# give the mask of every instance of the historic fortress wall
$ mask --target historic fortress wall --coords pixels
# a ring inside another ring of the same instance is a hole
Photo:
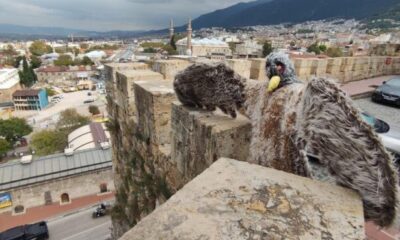
[[[192,109],[182,106],[177,100],[172,87],[172,79],[167,79],[165,75],[145,70],[118,70],[118,65],[105,67],[109,76],[115,76],[116,80],[109,78],[114,84],[107,84],[107,91],[113,93],[107,98],[110,118],[109,129],[112,137],[114,182],[116,191],[116,205],[112,214],[113,224],[113,237],[118,238],[137,224],[142,219],[167,200],[188,183],[219,159],[225,157],[242,161],[246,161],[248,155],[251,130],[251,125],[248,119],[243,116],[233,119],[217,111],[213,113],[197,109]],[[262,72],[263,61],[259,59],[252,62],[244,60],[230,62],[231,66],[238,71],[246,66],[248,70],[241,73],[244,77],[256,74],[257,65]],[[357,225],[356,236],[363,235],[363,227],[357,223],[363,218],[361,210],[351,219],[355,221],[340,228],[346,229]],[[319,67],[328,67],[328,60],[322,63],[316,62],[310,62],[310,72],[312,67],[314,72],[320,72]],[[358,198],[351,198],[355,208],[359,208],[360,203]],[[297,177],[288,174],[285,178],[295,182]],[[250,181],[243,186],[249,188],[255,188]],[[284,185],[286,182],[276,183],[279,189],[280,184]],[[344,214],[340,209],[335,214]],[[254,208],[262,206],[255,203]],[[322,212],[329,210],[322,208]],[[306,211],[314,211],[312,208]]]

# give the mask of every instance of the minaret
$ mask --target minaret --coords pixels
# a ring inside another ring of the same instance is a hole
[[[169,36],[171,40],[174,34],[174,28],[173,21],[171,18],[170,22],[169,35]]]
[[[189,21],[187,31],[187,55],[191,56],[192,54],[192,29],[191,18],[189,18]]]

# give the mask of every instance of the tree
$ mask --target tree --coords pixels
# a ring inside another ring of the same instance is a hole
[[[169,45],[165,45],[162,49],[168,52],[168,55],[176,55],[177,53],[177,52],[173,47]]]
[[[156,53],[157,51],[157,50],[151,47],[147,48],[145,48],[143,52],[146,53]]]
[[[273,50],[272,45],[270,41],[265,41],[263,45],[263,52],[262,52],[264,57],[268,56]]]
[[[57,95],[57,92],[51,88],[46,88],[46,91],[48,96],[52,96]]]
[[[89,47],[90,46],[86,43],[81,43],[80,46],[81,49],[88,49]]]
[[[314,43],[307,48],[307,52],[311,52],[309,53],[313,52],[318,55],[320,54],[321,50],[320,51],[318,44],[316,43]]]
[[[80,63],[82,65],[94,65],[93,61],[88,57],[86,56],[85,55]]]
[[[74,61],[72,59],[70,55],[60,55],[58,59],[54,61],[54,65],[59,66],[67,66],[74,65]]]
[[[10,143],[13,144],[20,138],[29,134],[32,132],[32,127],[28,124],[27,123],[25,119],[17,118],[11,118],[7,120],[1,120],[0,118],[0,136],[2,137]]]
[[[7,45],[7,48],[2,51],[2,52],[4,55],[13,56],[17,55],[18,53],[15,49],[11,44]]]
[[[327,49],[326,54],[330,57],[342,57],[343,55],[343,53],[341,49],[337,47],[331,47]]]
[[[87,117],[80,115],[76,110],[71,108],[72,109],[67,109],[60,113],[60,117],[56,125],[56,128],[59,129],[69,131],[69,132],[74,130],[82,126],[86,125],[90,123],[90,119]]]
[[[318,47],[321,52],[325,52],[327,49],[326,45],[319,45]]]
[[[32,54],[36,56],[41,56],[45,54],[53,52],[52,51],[52,47],[46,44],[45,42],[37,40],[33,42],[29,49]]]
[[[170,42],[170,46],[175,50],[177,50],[175,39],[175,35],[172,35]]]
[[[35,69],[40,67],[42,63],[41,59],[36,56],[32,55],[34,56],[31,56],[31,60],[30,63],[32,68]]]
[[[11,150],[11,145],[7,140],[0,138],[0,158],[1,160],[3,156],[10,150]]]
[[[25,57],[22,58],[23,62],[23,67],[22,71],[19,71],[20,82],[23,86],[28,87],[32,86],[37,80],[37,76],[32,67],[29,66],[27,61]]]
[[[62,131],[54,130],[45,130],[33,134],[32,137],[31,141],[31,145],[33,149],[36,153],[37,154],[41,156],[46,155],[53,154],[64,150],[68,143],[67,136],[66,132]]]
[[[92,115],[96,115],[100,114],[100,111],[98,107],[94,105],[90,105],[88,108],[88,110]]]

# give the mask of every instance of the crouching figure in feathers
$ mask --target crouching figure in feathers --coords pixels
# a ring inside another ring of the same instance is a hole
[[[352,101],[338,86],[334,81],[324,78],[316,78],[306,83],[297,80],[293,65],[286,54],[272,53],[267,57],[266,74],[269,79],[276,77],[277,81],[273,87],[269,86],[270,81],[256,81],[244,79],[223,64],[213,65],[195,64],[177,75],[174,82],[174,87],[179,100],[185,105],[213,110],[217,107],[236,118],[236,110],[242,109],[245,114],[252,121],[252,133],[249,162],[310,178],[331,182],[358,191],[363,201],[365,218],[383,227],[391,225],[395,220],[398,201],[398,177],[391,157],[372,128],[361,119],[358,109],[353,105]]]

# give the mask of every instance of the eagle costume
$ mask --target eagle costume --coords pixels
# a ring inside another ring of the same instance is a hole
[[[302,82],[297,79],[293,64],[285,53],[272,53],[267,57],[266,70],[267,78],[279,77],[278,88],[267,92],[269,81],[255,81],[245,79],[223,64],[212,65],[201,63],[195,64],[178,74],[174,81],[174,88],[178,98],[184,105],[214,110],[218,108],[235,118],[237,109],[245,114],[252,121],[252,133],[249,162],[310,178],[331,182],[357,191],[363,199],[365,220],[370,220],[383,227],[391,225],[396,219],[398,178],[393,162],[393,157],[389,154],[372,128],[362,120],[359,112],[350,99],[338,86],[334,81],[324,78],[315,78],[308,82]]]

